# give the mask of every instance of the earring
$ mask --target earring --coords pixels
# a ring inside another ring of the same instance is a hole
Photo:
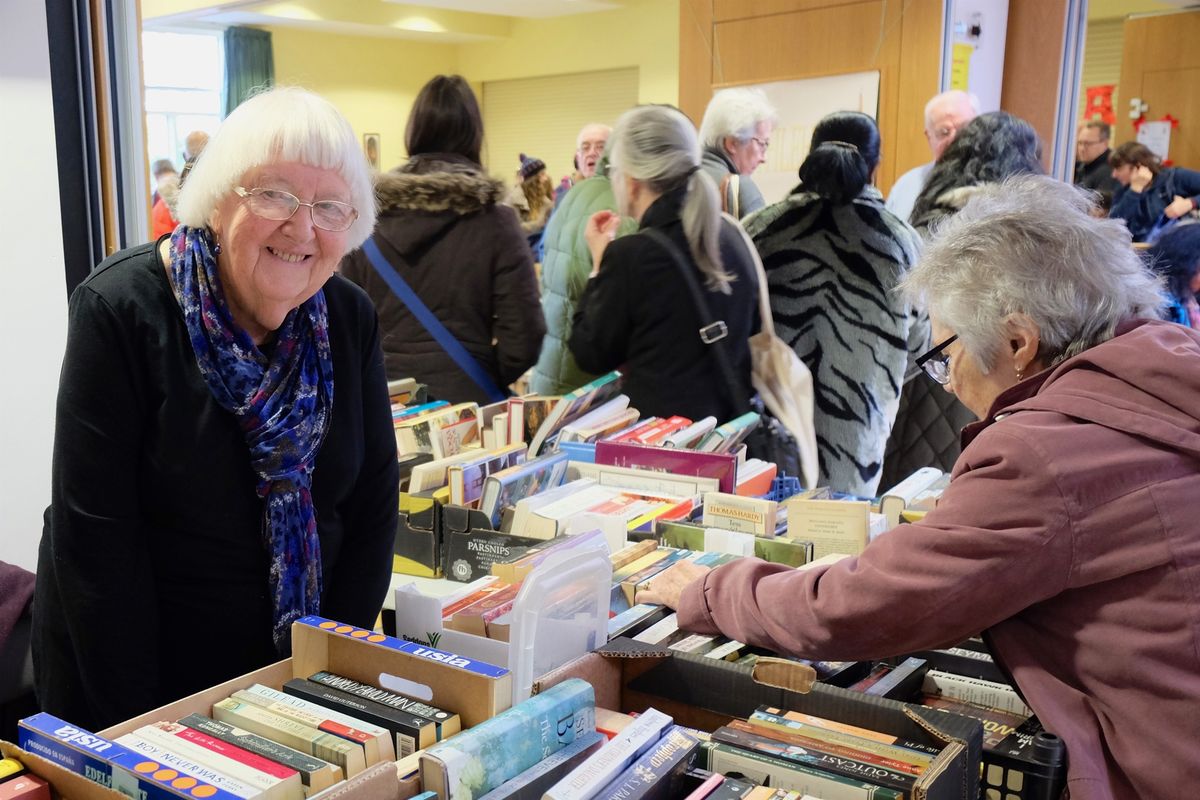
[[[212,252],[214,256],[219,256],[222,251],[221,245],[219,241],[215,241],[212,248]]]
[[[1024,367],[1017,367],[1016,372],[1016,377],[1018,382],[1021,382],[1024,378]]]

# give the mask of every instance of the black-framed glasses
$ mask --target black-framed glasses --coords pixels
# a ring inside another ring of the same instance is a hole
[[[282,190],[258,187],[250,190],[237,185],[233,191],[245,200],[248,207],[255,214],[265,219],[280,221],[290,219],[302,205],[308,207],[315,227],[332,232],[346,231],[358,217],[358,211],[351,205],[340,201],[326,200],[309,203],[304,202],[292,194]]]
[[[933,379],[940,384],[945,385],[949,383],[950,375],[949,368],[950,356],[943,352],[945,348],[958,339],[958,334],[953,334],[917,358],[915,362],[916,366],[922,369]]]

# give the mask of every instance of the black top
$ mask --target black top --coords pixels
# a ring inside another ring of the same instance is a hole
[[[1107,161],[1112,150],[1106,149],[1103,154],[1087,163],[1075,163],[1074,183],[1095,192],[1106,194],[1109,201],[1121,185],[1112,175],[1112,168]]]
[[[257,495],[247,447],[235,417],[216,404],[197,366],[183,319],[154,245],[146,244],[109,257],[74,291],[70,303],[68,339],[59,387],[52,477],[52,502],[41,542],[34,610],[34,660],[41,708],[85,728],[97,730],[280,659],[272,643],[267,553],[262,534],[263,502]],[[322,615],[364,627],[373,626],[388,585],[398,506],[398,467],[376,317],[366,295],[336,275],[325,284],[334,375],[334,403],[330,428],[316,459],[312,487],[322,553]]]
[[[701,320],[677,266],[666,249],[645,234],[634,234],[613,240],[605,249],[598,275],[589,281],[575,311],[569,346],[582,370],[599,375],[617,368],[624,372],[623,391],[643,417],[681,415],[696,420],[713,415],[721,424],[747,411],[751,394],[749,337],[758,330],[758,285],[754,267],[739,232],[724,220],[719,240],[724,269],[735,276],[730,295],[715,291],[705,291],[712,318],[727,322],[728,336],[723,342],[741,386],[726,387],[713,353],[700,339]],[[639,229],[654,227],[667,235],[692,265],[702,286],[705,278],[692,259],[680,218],[684,189],[660,196],[645,212]]]

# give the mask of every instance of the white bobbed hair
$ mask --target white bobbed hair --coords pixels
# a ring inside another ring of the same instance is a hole
[[[733,137],[742,143],[755,136],[755,129],[760,122],[767,122],[773,125],[778,121],[776,111],[761,89],[731,88],[717,91],[706,108],[699,130],[700,143],[707,148],[720,148],[725,137]]]
[[[357,248],[372,234],[377,212],[371,172],[351,125],[332,104],[314,93],[298,87],[280,87],[265,91],[243,102],[227,117],[205,147],[185,181],[179,197],[177,219],[189,227],[207,227],[219,202],[231,192],[247,171],[270,163],[291,162],[337,171],[350,187],[351,202],[358,211],[358,218],[347,232],[348,251]]]

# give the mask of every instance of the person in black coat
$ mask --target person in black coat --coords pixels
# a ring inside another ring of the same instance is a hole
[[[620,368],[624,375],[624,392],[643,417],[680,415],[696,421],[711,415],[722,423],[748,411],[752,394],[749,337],[759,329],[756,267],[734,222],[722,217],[715,183],[699,168],[701,155],[693,124],[677,109],[664,106],[640,106],[622,115],[609,141],[614,191],[621,214],[639,220],[640,232],[614,240],[621,216],[611,211],[599,211],[589,220],[585,233],[595,268],[575,312],[569,346],[581,369],[598,374]],[[647,234],[651,228],[665,234],[704,290],[709,316],[702,319],[677,263],[664,244]],[[724,347],[737,381],[732,387],[723,379],[713,348]],[[714,321],[724,321],[727,334],[708,345],[701,337],[700,328]]]
[[[362,291],[333,272],[343,255],[366,239],[376,221],[370,173],[351,126],[329,102],[301,89],[275,89],[245,102],[228,117],[198,162],[179,199],[180,225],[171,237],[126,250],[106,259],[71,295],[67,344],[58,396],[50,505],[40,546],[32,640],[38,700],[44,710],[86,729],[98,730],[289,655],[291,622],[313,613],[362,627],[373,627],[389,583],[398,504],[398,467],[378,326],[370,301]]]

